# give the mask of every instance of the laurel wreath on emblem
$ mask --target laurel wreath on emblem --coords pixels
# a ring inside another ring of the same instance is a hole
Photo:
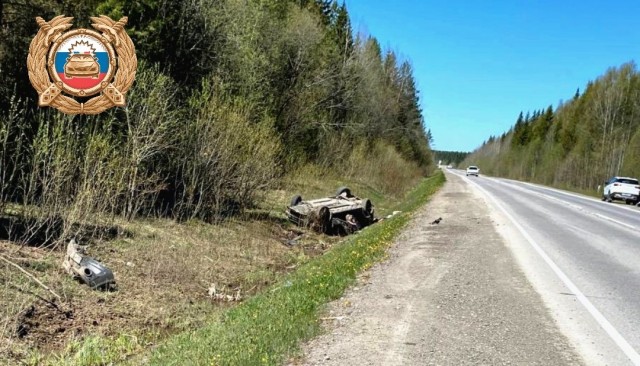
[[[112,82],[106,86],[98,96],[94,97],[83,103],[62,94],[63,87],[61,82],[52,82],[47,71],[47,54],[52,43],[62,36],[62,32],[71,27],[73,18],[60,15],[47,22],[42,17],[37,17],[36,21],[40,28],[30,45],[27,60],[29,79],[39,95],[39,105],[54,107],[67,114],[98,114],[114,106],[125,106],[125,100],[124,96],[133,84],[137,67],[137,59],[133,42],[123,28],[129,18],[125,17],[116,22],[104,15],[97,17],[91,17],[92,27],[101,32],[101,41],[110,44],[114,44],[118,59],[118,67]],[[111,62],[115,62],[114,58]]]

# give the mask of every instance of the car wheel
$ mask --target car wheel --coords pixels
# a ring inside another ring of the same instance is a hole
[[[372,213],[373,209],[373,205],[370,200],[365,198],[365,199],[362,200],[362,204],[363,210],[364,212],[370,215]]]
[[[352,197],[351,191],[350,188],[344,186],[339,188],[338,188],[335,194],[336,197],[341,195],[344,193],[346,193],[347,197]]]
[[[606,201],[610,203],[610,202],[614,201],[613,200],[610,194],[608,194],[606,200]]]
[[[363,199],[362,202],[362,214],[364,218],[367,222],[366,221],[367,226],[373,219],[373,205],[369,199]]]
[[[294,195],[296,196],[292,197],[290,204],[290,206],[295,206],[302,202],[302,197],[299,195]]]
[[[329,234],[331,230],[332,225],[331,224],[331,215],[330,210],[328,207],[324,206],[319,209],[318,214],[318,224],[322,233]]]

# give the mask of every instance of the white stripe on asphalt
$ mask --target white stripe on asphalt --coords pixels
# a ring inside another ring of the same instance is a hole
[[[576,297],[579,301],[615,343],[636,366],[640,365],[640,355],[635,350],[603,315],[597,309],[559,267],[555,263],[504,207],[490,194],[486,190],[476,183],[463,176],[459,176],[468,182],[479,190],[499,208],[518,230],[534,249],[538,253],[565,285]]]
[[[557,189],[536,184],[526,182],[514,181],[523,185],[527,185],[541,189],[547,190],[568,196],[584,200],[591,202],[600,202],[600,200],[596,198],[577,194]],[[638,213],[639,210],[624,206],[620,206],[616,208],[627,210],[627,211],[631,212]]]
[[[595,212],[591,211],[573,203],[544,193],[526,189],[508,181],[501,180],[495,179],[495,181],[501,184],[510,186],[513,189],[520,190],[520,191],[539,196],[539,197],[560,203],[589,215],[592,215],[619,225],[621,225],[634,231],[637,232],[639,228],[636,226],[622,222],[611,217]],[[572,196],[579,197],[571,194],[566,194]],[[622,206],[621,208],[627,208]],[[638,212],[634,210],[630,211]],[[528,184],[534,186],[534,185]]]

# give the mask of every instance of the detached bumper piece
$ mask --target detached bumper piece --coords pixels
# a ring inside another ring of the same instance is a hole
[[[115,288],[115,278],[112,270],[108,268],[95,259],[85,255],[83,248],[78,245],[74,238],[68,243],[67,250],[63,264],[63,268],[73,277],[79,279],[93,289],[107,290],[111,290]]]
[[[81,261],[79,275],[82,281],[88,285],[93,289],[107,289],[113,285],[115,285],[115,278],[113,272],[98,261],[90,257],[84,257]]]

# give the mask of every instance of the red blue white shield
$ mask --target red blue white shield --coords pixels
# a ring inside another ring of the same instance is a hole
[[[61,81],[69,87],[80,90],[87,90],[96,87],[104,80],[108,73],[110,66],[110,57],[104,44],[99,40],[91,35],[85,34],[79,34],[70,37],[63,42],[58,46],[54,55],[54,68],[55,72]]]

